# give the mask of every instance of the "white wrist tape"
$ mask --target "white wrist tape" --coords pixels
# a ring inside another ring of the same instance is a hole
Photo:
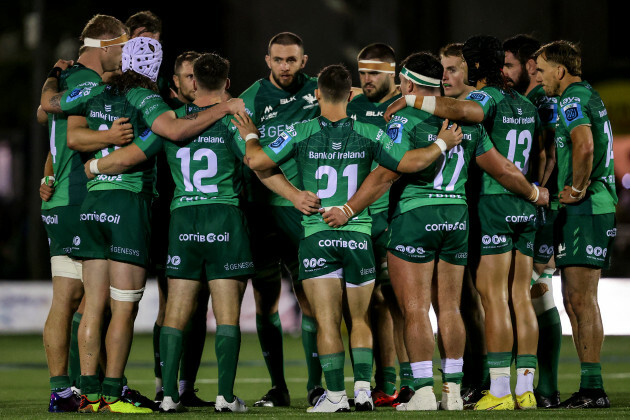
[[[447,150],[447,146],[445,141],[443,139],[439,138],[433,143],[435,144],[439,147],[442,153],[443,153]]]
[[[125,302],[136,302],[140,301],[144,293],[145,287],[137,290],[124,290],[115,288],[112,286],[110,286],[110,295],[111,299],[118,301]]]
[[[422,105],[420,109],[428,113],[433,114],[434,114],[435,109],[436,105],[436,97],[434,96],[424,96],[423,99]]]
[[[535,190],[530,196],[530,200],[532,203],[536,203],[538,200],[540,193],[540,191],[538,187],[534,184],[532,184]]]
[[[582,190],[579,190],[572,185],[571,187],[573,192],[578,193],[576,194],[581,194],[583,192],[583,188]]]
[[[51,181],[54,183],[55,181],[55,177],[53,176],[46,176],[41,179],[41,184],[45,184],[48,185],[48,182]]]
[[[96,175],[100,174],[98,167],[98,160],[100,159],[95,159],[91,161],[89,167],[91,173]]]
[[[416,95],[405,95],[405,100],[408,107],[414,107],[415,102],[416,98]]]
[[[249,133],[245,138],[246,143],[248,140],[259,139],[259,135],[255,133]]]

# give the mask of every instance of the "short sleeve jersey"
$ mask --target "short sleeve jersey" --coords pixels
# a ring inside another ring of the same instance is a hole
[[[42,209],[50,209],[55,207],[81,204],[86,194],[85,186],[88,181],[84,171],[84,164],[79,152],[69,149],[67,145],[67,117],[63,114],[48,114],[48,123],[50,138],[50,148],[53,164],[53,170],[55,177],[55,192],[48,202],[42,202]],[[95,87],[101,83],[101,78],[99,74],[81,64],[77,64],[61,72],[59,83],[59,90],[62,91]]]
[[[164,141],[164,148],[175,184],[175,190],[171,206],[171,211],[180,207],[205,204],[219,204],[238,205],[238,197],[242,185],[240,176],[242,161],[245,151],[244,141],[239,141],[238,131],[229,130],[230,121],[233,117],[229,115],[209,127],[197,136],[183,142]],[[175,110],[178,117],[198,112],[211,107],[199,107],[193,104],[189,104]]]
[[[462,125],[463,139],[459,145],[444,153],[435,161],[422,171],[411,174],[403,174],[397,185],[396,191],[399,195],[393,217],[416,208],[429,205],[466,204],[465,184],[468,178],[468,170],[471,160],[485,153],[494,147],[482,124],[474,125]],[[392,149],[394,156],[399,156],[410,150],[428,147],[435,142],[442,125],[443,119],[414,108],[404,108],[392,117],[387,128],[387,133],[394,143]]]
[[[317,79],[298,72],[297,90],[292,93],[276,87],[268,78],[258,80],[240,96],[244,101],[249,114],[261,133],[260,143],[264,146],[274,141],[288,127],[296,123],[305,122],[320,115],[320,110],[318,102],[314,95],[314,91],[317,87]],[[251,201],[269,204],[276,206],[293,206],[289,201],[272,192],[262,185],[256,176],[246,169],[250,191],[248,191]],[[294,160],[285,161],[281,168],[288,180],[295,184],[297,177],[297,166]]]
[[[280,165],[293,157],[297,164],[300,184],[307,190],[317,194],[323,207],[343,205],[353,196],[363,181],[371,171],[373,160],[391,170],[395,170],[401,158],[393,155],[389,152],[393,144],[384,131],[372,125],[356,122],[349,117],[333,122],[321,116],[308,122],[288,127],[275,141],[263,147],[263,151],[275,162]],[[306,236],[325,230],[357,231],[371,235],[371,219],[366,209],[353,218],[345,225],[339,228],[331,228],[324,222],[320,214],[302,217]]]
[[[383,130],[386,129],[387,124],[384,118],[384,114],[388,106],[400,97],[400,94],[395,95],[383,103],[373,102],[368,99],[365,95],[359,94],[351,100],[347,107],[347,112],[350,117],[357,121],[372,124]],[[369,206],[371,214],[375,214],[387,210],[389,202],[389,191]],[[372,170],[378,165],[374,162]]]
[[[162,138],[151,131],[150,127],[156,118],[170,109],[158,94],[148,89],[138,87],[130,89],[126,94],[119,94],[109,85],[101,85],[94,88],[78,89],[66,92],[61,100],[61,107],[64,113],[72,115],[81,115],[86,117],[89,128],[93,130],[108,130],[116,119],[124,117],[128,118],[133,127],[135,138],[133,142],[142,150],[149,159],[126,172],[118,175],[98,175],[87,184],[88,191],[95,190],[102,190],[123,189],[138,193],[155,194],[155,156],[162,148]],[[96,152],[94,158],[104,157],[119,147],[110,146]]]
[[[537,111],[533,104],[523,96],[512,89],[508,92],[498,88],[486,86],[480,90],[470,92],[466,99],[476,102],[483,108],[484,116],[483,124],[494,146],[499,153],[515,164],[528,179],[529,177],[530,155],[534,140],[540,127]],[[483,173],[481,195],[509,194],[515,195],[506,189],[487,173]]]
[[[567,206],[567,213],[585,215],[613,213],[618,200],[615,187],[614,170],[613,139],[611,124],[606,109],[600,96],[587,81],[583,81],[569,85],[558,101],[559,117],[555,140],[557,153],[558,177],[558,187],[561,191],[565,185],[573,185],[573,169],[571,131],[580,125],[588,125],[592,133],[593,141],[593,156],[592,169],[586,199],[579,204]]]

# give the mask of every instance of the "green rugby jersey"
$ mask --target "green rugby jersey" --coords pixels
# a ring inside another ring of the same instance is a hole
[[[260,143],[264,146],[272,142],[286,129],[296,123],[305,122],[320,115],[319,105],[313,91],[317,88],[317,79],[298,72],[298,90],[292,93],[276,87],[268,78],[258,80],[240,96],[244,101],[249,114],[261,133]],[[266,203],[276,206],[292,206],[292,203],[267,189],[247,167],[245,171],[248,182],[250,200],[261,203]],[[288,180],[298,187],[297,178],[297,165],[292,159],[282,163],[281,168]]]
[[[540,128],[540,123],[536,109],[530,101],[512,89],[508,92],[498,88],[486,86],[480,90],[473,91],[465,98],[477,103],[483,108],[484,116],[483,124],[493,144],[499,153],[515,164],[529,180],[530,155],[534,141]],[[481,195],[508,194],[514,195],[502,186],[487,173],[482,173]]]
[[[47,202],[42,202],[42,209],[47,210],[55,207],[81,204],[85,196],[87,179],[84,169],[84,163],[79,152],[69,149],[67,145],[67,117],[63,114],[48,114],[48,124],[50,136],[50,148],[53,164],[53,170],[55,177],[54,185],[55,191],[51,199]],[[61,73],[59,81],[59,92],[63,91],[98,86],[102,80],[100,74],[78,63]]]
[[[466,195],[465,184],[468,178],[468,168],[472,159],[485,153],[494,147],[482,124],[474,125],[462,125],[463,139],[459,145],[446,152],[429,166],[420,172],[409,174],[403,174],[400,180],[396,182],[396,190],[400,195],[396,205],[394,216],[398,215],[419,207],[430,205],[459,204],[466,204]],[[408,107],[403,109],[394,115],[387,127],[387,134],[392,139],[394,144],[392,148],[395,156],[400,156],[409,150],[428,147],[436,140],[444,120],[423,111]]]
[[[547,97],[541,85],[537,85],[527,94],[527,99],[531,101],[537,109],[539,118],[541,122],[542,129],[551,133],[550,135],[554,135],[555,129],[558,122],[558,97]],[[557,164],[549,178],[545,187],[549,190],[550,198],[550,208],[557,210],[559,205],[559,201],[557,186]]]
[[[238,197],[241,190],[241,169],[245,148],[244,141],[239,141],[238,131],[234,131],[229,128],[232,115],[228,115],[205,130],[199,135],[184,142],[178,142],[164,141],[164,148],[175,184],[175,189],[173,199],[171,203],[171,211],[180,207],[205,204],[226,204],[238,206],[239,202]],[[193,104],[187,104],[175,111],[178,117],[198,112],[211,107],[199,107]]]
[[[108,130],[116,119],[127,116],[133,127],[135,138],[133,142],[142,150],[149,159],[126,172],[118,175],[98,175],[86,185],[88,190],[102,190],[123,189],[138,193],[156,194],[155,187],[155,160],[154,155],[162,149],[162,138],[151,131],[150,127],[156,118],[163,113],[171,110],[158,94],[148,89],[138,87],[130,89],[125,95],[118,94],[108,85],[100,85],[94,88],[76,89],[65,93],[61,100],[61,107],[64,113],[72,115],[81,115],[86,117],[89,128],[93,130]],[[104,157],[119,147],[110,146],[95,153],[94,158]]]
[[[304,189],[316,193],[321,200],[321,207],[344,205],[355,193],[363,181],[371,171],[372,162],[376,161],[390,170],[396,170],[402,156],[397,157],[389,152],[393,144],[385,132],[372,125],[354,121],[349,116],[333,123],[321,116],[313,120],[288,127],[277,139],[262,149],[276,163],[281,164],[292,158],[296,161],[298,169],[298,180]],[[306,236],[325,230],[335,230],[356,231],[371,235],[371,218],[365,209],[340,228],[331,228],[324,222],[320,214],[302,217]]]
[[[558,178],[558,187],[561,191],[565,185],[573,185],[572,150],[571,131],[581,125],[589,125],[593,136],[593,160],[590,178],[591,183],[589,187],[585,198],[580,204],[567,206],[567,213],[580,215],[603,214],[615,212],[615,206],[618,200],[616,193],[614,173],[613,136],[610,122],[607,111],[599,94],[585,81],[570,84],[558,100],[559,120],[557,127],[555,140],[557,152]]]
[[[383,130],[386,129],[387,123],[384,118],[384,114],[388,106],[400,97],[400,94],[395,95],[391,98],[383,103],[373,102],[368,99],[364,94],[360,94],[353,97],[347,107],[347,114],[356,121],[372,124]],[[389,191],[368,207],[373,215],[374,214],[387,210],[389,203]],[[374,162],[372,170],[378,165]]]

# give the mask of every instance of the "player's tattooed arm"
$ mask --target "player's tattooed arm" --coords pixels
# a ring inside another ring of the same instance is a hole
[[[290,201],[291,201],[295,208],[307,215],[311,215],[317,213],[320,207],[321,201],[317,195],[310,191],[300,190],[290,183],[282,171],[278,168],[274,168],[262,171],[254,171],[263,184],[272,191]]]
[[[499,153],[495,148],[491,148],[490,150],[476,158],[476,161],[479,166],[508,190],[520,196],[533,202],[538,206],[547,206],[549,203],[549,193],[546,188],[533,186],[523,175],[520,170],[511,162]],[[538,193],[534,190],[538,188]]]
[[[113,145],[120,146],[127,144],[133,140],[134,136],[132,125],[128,122],[130,118],[120,118],[114,121],[109,130],[96,131],[89,128],[85,117],[81,116],[72,115],[68,117],[67,132],[67,143],[69,148],[81,152],[93,152]]]
[[[145,153],[135,144],[130,145],[113,151],[103,158],[97,159],[91,159],[84,164],[85,172],[89,180],[93,179],[97,174],[115,175],[123,173],[148,159]]]
[[[182,141],[197,135],[205,129],[227,115],[245,111],[243,99],[235,98],[194,114],[187,117],[177,118],[176,114],[172,111],[165,112],[156,118],[152,124],[151,128],[154,133],[173,141]]]
[[[41,125],[46,125],[48,121],[48,117],[47,113],[43,110],[41,106],[38,106],[38,108],[36,114],[37,122]]]
[[[59,59],[55,64],[44,84],[40,100],[40,104],[43,110],[48,113],[61,113],[60,100],[63,95],[63,92],[59,92],[59,76],[62,71],[73,65],[73,61],[63,60]]]

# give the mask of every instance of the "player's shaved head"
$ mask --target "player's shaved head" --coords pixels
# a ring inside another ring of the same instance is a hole
[[[268,49],[268,54],[271,54],[271,49],[272,45],[276,44],[286,46],[293,45],[297,45],[300,49],[303,54],[304,51],[303,42],[301,38],[297,34],[290,32],[282,32],[277,34],[269,40]]]
[[[363,48],[359,53],[356,60],[373,60],[377,59],[381,61],[388,62],[395,62],[395,54],[394,49],[390,46],[386,44],[382,43],[373,43]]]
[[[563,40],[558,40],[542,46],[534,55],[536,57],[541,56],[546,61],[562,65],[566,68],[570,75],[581,77],[582,73],[581,68],[581,53],[579,47],[575,44],[571,42]]]
[[[228,60],[214,53],[206,53],[199,56],[193,63],[193,71],[196,83],[200,88],[211,91],[222,89],[228,77],[230,65]]]
[[[348,100],[352,85],[352,80],[350,72],[342,64],[337,64],[328,66],[322,69],[318,76],[318,89],[321,95],[324,100],[332,103],[336,103]]]

